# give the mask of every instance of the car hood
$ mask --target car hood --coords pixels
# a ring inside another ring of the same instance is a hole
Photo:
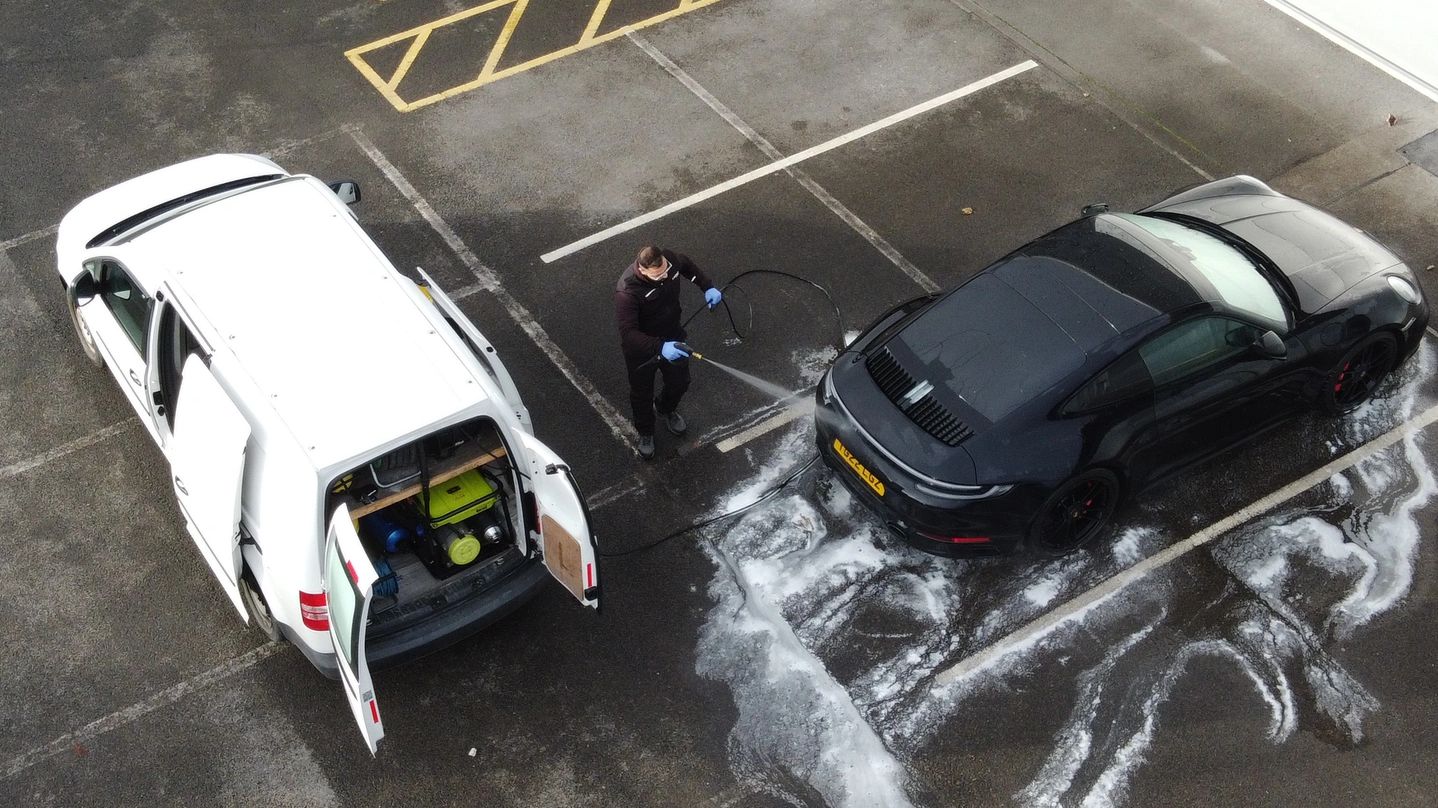
[[[1399,258],[1361,231],[1306,203],[1279,195],[1245,193],[1163,204],[1150,211],[1194,217],[1219,226],[1247,242],[1270,258],[1291,282],[1298,297],[1299,308],[1308,314],[1318,311],[1351,287],[1376,273],[1401,263]]]

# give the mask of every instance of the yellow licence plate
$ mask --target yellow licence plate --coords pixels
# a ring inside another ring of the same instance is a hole
[[[853,472],[881,497],[885,494],[885,485],[883,481],[865,467],[843,444],[839,439],[835,438],[833,442],[833,448],[837,454]]]

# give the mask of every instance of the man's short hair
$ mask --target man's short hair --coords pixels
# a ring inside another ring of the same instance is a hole
[[[663,256],[659,247],[652,245],[646,245],[640,249],[637,258],[637,265],[644,268],[653,268],[661,266],[663,262]]]

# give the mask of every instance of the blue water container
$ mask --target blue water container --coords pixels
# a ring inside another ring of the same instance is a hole
[[[359,521],[360,532],[372,542],[385,548],[386,554],[395,552],[398,544],[411,536],[411,530],[398,522],[384,515],[382,511],[362,517]]]

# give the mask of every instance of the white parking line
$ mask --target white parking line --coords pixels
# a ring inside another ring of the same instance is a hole
[[[8,779],[41,762],[58,754],[74,749],[77,744],[85,744],[103,734],[133,722],[156,710],[179,701],[191,693],[239,673],[274,655],[288,646],[285,642],[270,642],[157,693],[149,698],[108,715],[9,760],[0,773],[0,780]]]
[[[133,418],[101,429],[28,458],[0,468],[0,480],[8,479],[75,452],[86,448],[125,431],[136,425],[138,421]]]
[[[0,252],[4,252],[27,243],[31,241],[53,235],[58,231],[58,223],[48,227],[26,233],[6,240],[0,243]]]
[[[735,435],[718,442],[715,447],[722,453],[727,453],[751,441],[799,418],[814,413],[814,402],[807,398],[795,402],[776,414]]]
[[[814,196],[927,292],[939,292],[939,285],[909,261],[892,245],[800,168],[791,165],[783,169]],[[770,142],[664,54],[636,32],[630,31],[626,36],[656,62],[772,160],[782,162],[784,156]]]
[[[351,127],[348,132],[357,144],[461,260],[475,278],[480,289],[494,295],[511,317],[570,382],[589,402],[621,443],[630,444],[635,433],[628,420],[602,396],[595,386],[549,336],[533,315],[500,284],[497,274],[482,262],[394,165],[385,156],[365,134],[356,127]]]
[[[777,172],[891,126],[1014,77],[1038,66],[1033,60],[1027,60],[1019,64],[874,122],[858,129],[756,169],[657,209],[613,226],[540,256],[543,262],[549,263],[703,201]]]
[[[1233,514],[1143,560],[1025,625],[975,654],[936,675],[934,684],[942,686],[961,679],[975,671],[981,670],[1009,653],[1026,648],[1058,625],[1080,616],[1103,601],[1160,568],[1272,509],[1330,479],[1335,475],[1438,421],[1438,404],[1411,420],[1252,503]]]

